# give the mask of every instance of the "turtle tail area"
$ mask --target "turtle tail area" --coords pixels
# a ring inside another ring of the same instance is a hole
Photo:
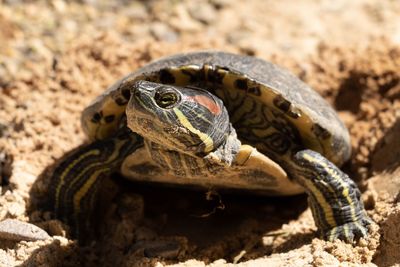
[[[99,185],[113,173],[118,172],[125,158],[143,145],[143,138],[127,129],[121,129],[116,136],[103,140],[99,140],[74,150],[59,163],[52,174],[49,190],[49,200],[56,217],[71,226],[71,234],[81,242],[90,227],[90,222],[92,217],[96,200]]]
[[[344,173],[336,166],[318,153],[310,150],[304,150],[296,153],[294,157],[297,167],[297,178],[299,182],[305,189],[308,195],[308,198],[315,222],[323,238],[330,241],[340,239],[348,242],[352,242],[368,235],[368,226],[373,222],[367,215],[361,200],[361,194],[356,184]]]

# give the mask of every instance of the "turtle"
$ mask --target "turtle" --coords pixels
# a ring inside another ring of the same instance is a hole
[[[332,107],[315,91],[290,72],[274,64],[255,57],[218,51],[198,51],[173,55],[152,62],[117,81],[83,110],[81,120],[83,129],[90,141],[63,158],[55,168],[51,177],[49,196],[55,215],[71,225],[77,235],[83,231],[85,223],[97,202],[98,189],[101,183],[113,173],[118,172],[129,180],[219,190],[230,189],[274,196],[285,196],[305,193],[321,238],[331,241],[337,239],[352,242],[368,235],[369,225],[374,223],[368,216],[361,200],[361,194],[355,182],[339,168],[351,155],[349,132]]]

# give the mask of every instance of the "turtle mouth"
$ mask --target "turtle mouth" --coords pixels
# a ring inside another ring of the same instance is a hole
[[[140,133],[145,134],[149,132],[153,132],[156,130],[154,124],[150,119],[144,118],[137,118],[135,121],[135,123],[130,123],[129,122],[128,127],[137,132],[142,132]],[[140,127],[137,127],[138,126]]]

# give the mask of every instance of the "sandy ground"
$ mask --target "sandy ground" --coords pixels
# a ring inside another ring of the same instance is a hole
[[[52,237],[43,241],[7,241],[0,238],[0,266],[206,266],[351,266],[398,266],[400,262],[400,143],[398,136],[400,128],[400,5],[398,1],[361,0],[347,1],[308,0],[296,1],[265,1],[261,0],[239,1],[214,0],[206,1],[116,1],[111,4],[107,1],[12,1],[0,0],[0,221],[11,218],[34,224],[45,230]],[[370,237],[352,245],[341,242],[326,242],[316,238],[314,223],[304,195],[285,198],[270,198],[247,195],[222,195],[225,208],[205,218],[200,217],[215,208],[218,203],[207,201],[204,192],[129,183],[115,175],[104,187],[108,194],[99,227],[98,240],[85,248],[69,238],[69,229],[46,210],[46,196],[49,172],[57,159],[86,140],[79,124],[80,111],[97,95],[117,79],[144,64],[165,55],[201,49],[216,49],[258,56],[288,68],[324,96],[336,109],[352,134],[353,158],[342,168],[360,184],[368,213],[378,226],[372,228]]]

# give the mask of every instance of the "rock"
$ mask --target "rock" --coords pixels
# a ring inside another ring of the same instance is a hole
[[[148,11],[144,3],[142,2],[132,2],[130,6],[122,11],[122,15],[123,15],[131,19],[137,20],[142,22],[148,19],[149,17]]]
[[[177,257],[179,253],[180,249],[180,247],[179,243],[172,241],[168,241],[164,242],[160,241],[155,241],[155,242],[146,248],[145,247],[144,253],[146,257],[161,257],[167,259],[173,259]]]
[[[66,236],[66,232],[64,228],[63,229],[63,224],[58,220],[51,220],[47,221],[47,229],[51,235],[61,236],[65,237]]]
[[[134,251],[143,250],[144,256],[151,258],[161,257],[165,259],[172,259],[177,258],[182,248],[182,247],[179,241],[175,240],[156,240],[152,241],[140,241],[136,243],[133,249]]]
[[[202,23],[196,20],[190,15],[188,10],[186,6],[182,5],[176,5],[174,9],[174,13],[172,16],[168,21],[169,25],[173,28],[177,30],[179,32],[194,32],[199,31],[203,28]]]
[[[32,224],[13,219],[7,219],[0,222],[0,239],[10,240],[17,241],[30,241],[45,240],[51,237],[45,231],[38,227]]]
[[[176,32],[167,25],[161,22],[155,22],[150,24],[150,31],[151,33],[157,40],[171,42],[176,42],[178,38],[178,36]]]
[[[211,5],[207,3],[197,2],[195,2],[195,4],[189,6],[189,12],[192,17],[202,23],[209,25],[213,23],[216,19],[218,15],[214,7]]]

